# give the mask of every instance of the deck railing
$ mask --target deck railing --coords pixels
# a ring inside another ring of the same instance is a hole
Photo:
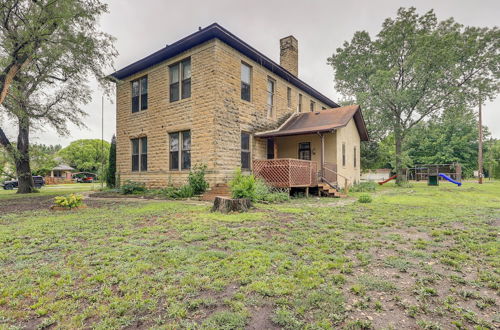
[[[255,176],[262,179],[272,186],[281,188],[298,187],[308,187],[317,186],[318,182],[318,172],[317,163],[313,161],[285,158],[283,159],[255,160],[253,162],[253,171]]]

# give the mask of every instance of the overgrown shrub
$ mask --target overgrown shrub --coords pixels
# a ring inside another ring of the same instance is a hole
[[[202,194],[208,189],[209,185],[207,181],[205,179],[205,174],[207,167],[205,164],[196,164],[191,170],[189,174],[188,181],[189,185],[192,189],[193,190],[193,194],[196,195]]]
[[[370,195],[366,194],[363,194],[359,196],[358,201],[358,202],[363,203],[371,203],[372,201],[372,197]]]
[[[243,175],[240,169],[238,169],[233,179],[229,184],[230,185],[232,198],[247,198],[253,201],[258,201],[271,202],[271,203],[287,201],[290,199],[288,192],[275,191],[270,187],[261,179],[257,179],[252,175]]]
[[[158,194],[164,197],[171,199],[176,199],[189,198],[195,196],[194,191],[190,185],[184,185],[180,187],[169,186],[158,191]]]
[[[377,185],[378,184],[372,181],[368,181],[370,182],[362,182],[354,185],[350,188],[350,192],[372,192],[376,190]]]
[[[144,183],[135,182],[130,180],[127,180],[120,188],[120,192],[125,195],[132,194],[140,194],[146,192],[146,188]]]
[[[254,175],[243,175],[240,168],[238,168],[235,173],[234,177],[229,183],[232,198],[245,198],[249,199],[253,201],[256,199],[256,181]]]
[[[54,198],[54,202],[56,206],[72,209],[73,208],[79,207],[83,205],[83,196],[79,194],[71,194],[68,196],[58,196]]]

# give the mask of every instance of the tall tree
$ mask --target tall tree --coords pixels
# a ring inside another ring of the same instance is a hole
[[[71,166],[81,171],[84,171],[96,173],[100,168],[102,164],[107,165],[107,160],[109,156],[110,146],[109,142],[105,141],[103,145],[100,139],[80,139],[72,142],[66,147],[59,151],[59,156]]]
[[[382,29],[373,41],[367,31],[356,32],[351,42],[346,42],[328,60],[335,73],[335,78],[337,89],[347,97],[355,98],[364,109],[367,116],[373,118],[378,126],[386,128],[386,132],[394,134],[396,162],[395,166],[398,174],[398,184],[403,179],[402,170],[403,142],[408,133],[414,126],[445,109],[458,105],[476,106],[480,99],[492,98],[498,93],[500,65],[500,32],[497,27],[489,28],[465,27],[455,22],[452,18],[439,22],[432,10],[419,16],[414,8],[400,8],[395,19],[389,18],[384,21]]]
[[[113,135],[111,142],[109,153],[108,167],[107,169],[106,178],[106,182],[107,186],[111,188],[116,186],[116,137],[117,136]]]
[[[100,31],[97,22],[100,15],[107,11],[107,7],[98,0],[40,0],[36,1],[22,0],[8,0],[9,7],[2,14],[8,25],[0,28],[1,63],[12,61],[11,51],[15,44],[21,42],[24,34],[10,32],[13,27],[29,30],[36,34],[40,31],[32,27],[32,16],[48,15],[47,19],[54,22],[50,31],[40,30],[43,35],[36,40],[41,39],[21,69],[12,77],[9,91],[2,105],[2,110],[18,125],[18,136],[16,145],[12,144],[0,127],[0,144],[11,154],[15,161],[19,185],[18,193],[28,193],[34,191],[29,160],[29,144],[30,130],[39,126],[53,126],[60,135],[68,134],[67,123],[71,122],[83,127],[82,118],[85,114],[81,106],[89,102],[91,98],[91,90],[87,83],[90,76],[96,77],[103,87],[107,84],[103,81],[104,70],[108,68],[116,54],[113,44],[114,39],[109,35]]]

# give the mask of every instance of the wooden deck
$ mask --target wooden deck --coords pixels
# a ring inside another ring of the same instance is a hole
[[[272,186],[279,188],[304,187],[314,187],[318,186],[318,167],[316,161],[301,160],[297,159],[285,158],[283,159],[255,160],[253,162],[253,171],[255,176],[262,179]]]

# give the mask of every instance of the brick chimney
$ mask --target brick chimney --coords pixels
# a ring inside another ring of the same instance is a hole
[[[280,65],[291,73],[295,76],[298,76],[298,40],[293,36],[290,36],[280,39]]]

